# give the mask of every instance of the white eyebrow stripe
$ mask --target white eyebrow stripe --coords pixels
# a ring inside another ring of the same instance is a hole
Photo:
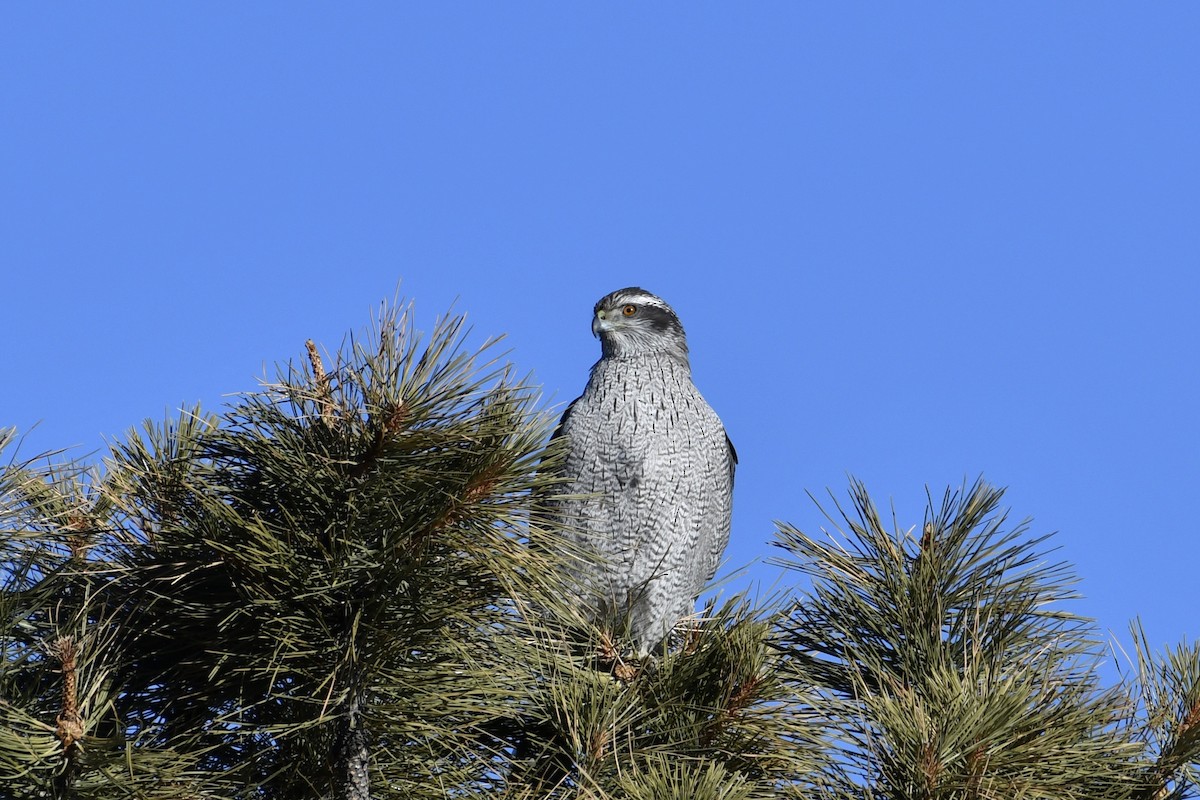
[[[614,305],[629,303],[651,306],[668,311],[672,311],[669,305],[662,299],[648,293],[631,293],[629,294],[624,294],[614,298]]]

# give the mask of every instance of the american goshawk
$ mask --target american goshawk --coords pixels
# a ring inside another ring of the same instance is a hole
[[[693,384],[684,330],[675,312],[662,298],[632,286],[608,294],[593,307],[592,330],[601,340],[602,356],[592,368],[584,393],[568,407],[555,434],[568,440],[560,474],[564,479],[555,502],[556,514],[571,538],[600,558],[579,568],[576,577],[582,597],[597,618],[626,623],[636,649],[641,655],[658,648],[681,619],[693,613],[697,596],[714,574],[729,538],[736,453],[718,417]]]

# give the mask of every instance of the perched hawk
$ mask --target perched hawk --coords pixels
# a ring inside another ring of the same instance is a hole
[[[601,557],[600,564],[579,569],[580,588],[598,618],[627,622],[637,650],[642,654],[659,648],[679,620],[693,612],[697,595],[713,576],[729,538],[736,454],[719,418],[692,383],[685,333],[673,309],[661,298],[633,286],[613,292],[595,304],[591,330],[601,339],[602,357],[592,368],[584,393],[566,409],[556,434],[567,439],[560,493],[570,495],[556,500],[556,514],[573,539]]]

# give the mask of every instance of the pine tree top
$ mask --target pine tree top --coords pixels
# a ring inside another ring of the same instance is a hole
[[[372,326],[330,354],[310,343],[269,382],[214,414],[195,408],[129,432],[99,463],[75,462],[61,453],[18,460],[15,431],[0,431],[0,449],[10,453],[0,477],[0,796],[16,798],[675,798],[1088,798],[1154,800],[1195,796],[1200,752],[1200,648],[1186,645],[1155,655],[1134,626],[1134,671],[1118,686],[1103,686],[1097,668],[1106,644],[1090,621],[1074,614],[1074,573],[1026,523],[1010,526],[999,489],[981,482],[930,500],[923,526],[886,526],[863,484],[852,482],[848,510],[835,501],[834,530],[818,537],[781,524],[775,541],[797,584],[791,597],[753,604],[744,594],[706,605],[665,655],[629,660],[610,630],[580,616],[565,563],[575,557],[544,507],[556,450],[538,390],[497,354],[494,340],[472,349],[462,316],[443,316],[426,336],[415,328],[411,305],[385,305]]]

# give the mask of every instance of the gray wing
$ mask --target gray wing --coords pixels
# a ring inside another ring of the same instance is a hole
[[[564,430],[573,411],[580,398],[575,398],[567,407],[561,416],[557,426],[548,441],[552,442],[559,438],[563,435]]]
[[[729,541],[732,515],[732,495],[735,473],[738,460],[737,452],[728,434],[724,432],[724,446],[721,453],[725,461],[726,481],[719,480],[712,499],[711,512],[708,516],[708,521],[711,525],[708,544],[701,573],[704,583],[711,581],[715,574]],[[724,482],[724,486],[719,485]]]

